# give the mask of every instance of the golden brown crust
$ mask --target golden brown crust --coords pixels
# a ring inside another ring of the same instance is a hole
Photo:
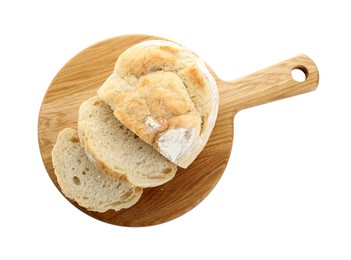
[[[201,125],[201,120],[200,116],[187,92],[185,87],[180,79],[174,73],[161,71],[157,71],[144,76],[140,79],[133,92],[125,92],[118,95],[115,99],[113,104],[115,108],[115,116],[128,128],[134,132],[142,139],[149,143],[153,143],[159,134],[169,129],[182,128],[193,128],[200,129]],[[149,120],[153,120],[157,126],[153,127],[145,124]]]
[[[179,49],[174,48],[170,46],[161,46],[163,45],[159,46],[159,47],[161,50],[169,52],[174,55],[179,53]]]
[[[139,77],[148,73],[149,71],[154,70],[166,65],[173,68],[176,66],[176,60],[173,56],[174,52],[170,52],[168,49],[165,51],[158,47],[151,48],[147,48],[144,46],[137,46],[129,49],[121,55],[116,64],[116,68],[120,75],[128,76],[133,75]],[[137,59],[130,57],[138,57]]]
[[[194,67],[191,67],[186,70],[185,74],[190,81],[190,84],[195,86],[196,87],[201,88],[205,88],[206,86],[205,80],[202,74],[200,73],[198,69]]]
[[[132,47],[121,54],[116,63],[114,72],[99,90],[97,95],[110,104],[114,111],[114,115],[128,128],[135,133],[143,140],[152,145],[159,151],[173,162],[183,167],[189,166],[189,161],[186,156],[193,158],[187,151],[183,151],[175,158],[185,162],[175,161],[160,151],[158,139],[171,130],[189,131],[195,134],[194,138],[184,133],[184,139],[187,135],[190,139],[183,142],[192,142],[200,148],[191,149],[191,153],[199,153],[207,141],[216,119],[218,108],[218,92],[215,81],[203,62],[191,51],[177,44],[161,41],[141,43]],[[181,138],[179,134],[175,133],[167,138],[167,142],[172,142],[173,138]]]

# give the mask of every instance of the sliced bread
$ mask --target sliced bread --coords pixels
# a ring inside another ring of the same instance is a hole
[[[138,201],[142,193],[142,189],[138,187],[133,186],[129,183],[106,176],[103,172],[95,167],[87,157],[79,141],[77,130],[66,128],[59,133],[57,141],[52,151],[52,156],[53,164],[58,183],[63,194],[70,199],[75,201],[81,206],[92,211],[104,212],[110,209],[117,211],[121,209],[130,207]]]
[[[94,164],[108,175],[117,178],[123,179],[139,187],[151,187],[160,185],[172,179],[176,172],[177,166],[158,153],[153,147],[140,139],[117,119],[113,114],[113,110],[104,102],[99,97],[95,96],[82,103],[79,110],[78,125],[78,131],[81,143],[89,157]]]

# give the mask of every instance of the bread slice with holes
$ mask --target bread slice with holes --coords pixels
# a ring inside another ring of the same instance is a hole
[[[130,207],[138,201],[142,193],[142,189],[124,181],[115,179],[105,175],[102,171],[96,168],[87,157],[79,141],[77,130],[66,128],[59,133],[57,141],[52,151],[52,156],[53,164],[58,183],[63,194],[70,199],[75,201],[81,206],[92,211],[104,212],[110,209],[117,211],[121,209]]]
[[[117,178],[125,180],[139,187],[151,187],[158,186],[172,179],[176,174],[177,166],[171,162],[159,153],[150,145],[143,141],[119,121],[113,114],[113,110],[104,102],[99,97],[95,96],[82,103],[79,110],[78,125],[78,131],[81,143],[89,157],[96,166],[102,170],[108,175]]]

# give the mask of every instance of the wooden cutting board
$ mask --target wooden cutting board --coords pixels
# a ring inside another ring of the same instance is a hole
[[[76,202],[70,201],[73,205],[85,213],[95,218],[108,223],[124,226],[147,226],[163,223],[176,218],[189,211],[201,202],[215,186],[222,175],[230,157],[233,139],[233,118],[238,111],[250,107],[314,90],[318,84],[318,70],[312,61],[305,55],[301,55],[229,83],[220,79],[210,70],[218,85],[220,97],[219,112],[215,127],[206,146],[195,161],[186,169],[178,168],[177,174],[173,180],[161,186],[145,189],[139,202],[129,209],[124,209],[118,212],[111,210],[104,213],[93,212],[81,207]],[[97,90],[112,72],[116,60],[123,51],[135,44],[142,41],[162,38],[145,35],[126,35],[105,40],[87,48],[71,59],[59,72],[51,83],[43,100],[39,116],[38,127],[38,136],[40,149],[43,162],[50,177],[56,187],[60,191],[52,164],[51,152],[60,131],[67,127],[77,128],[77,119],[79,106],[85,100],[95,95]],[[298,82],[291,78],[292,69],[300,69],[306,74],[306,81]]]

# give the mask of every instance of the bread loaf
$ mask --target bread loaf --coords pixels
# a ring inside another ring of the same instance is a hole
[[[52,151],[52,157],[55,174],[59,185],[63,194],[70,199],[76,201],[80,206],[93,211],[104,212],[110,209],[117,211],[121,209],[130,207],[138,201],[142,193],[142,189],[124,181],[115,179],[108,176],[94,166],[87,157],[79,141],[77,130],[66,128],[59,133],[57,141]]]
[[[174,163],[185,168],[194,160],[204,147],[213,129],[218,114],[218,89],[215,81],[205,64],[197,55],[180,45],[168,41],[154,40],[140,43],[128,49],[119,56],[112,74],[104,83],[98,91],[98,96],[104,101],[110,105],[119,121],[143,140],[151,145],[164,156]]]

